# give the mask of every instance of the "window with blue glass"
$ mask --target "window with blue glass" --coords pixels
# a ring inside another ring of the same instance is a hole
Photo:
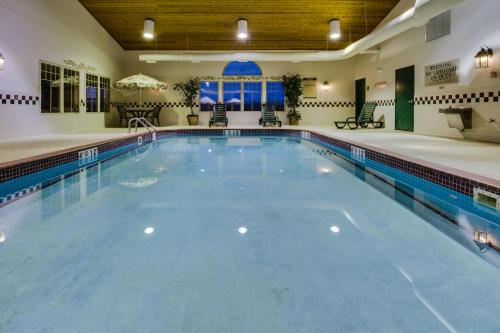
[[[227,111],[241,111],[241,82],[223,82],[223,91],[224,103]]]
[[[244,82],[244,111],[261,111],[262,95],[262,82]]]
[[[274,106],[276,111],[284,111],[285,109],[285,105],[284,89],[283,82],[267,82],[266,84],[267,100],[267,104],[272,105]]]
[[[205,81],[200,83],[200,111],[213,111],[213,105],[217,104],[218,100],[218,82],[214,81]]]
[[[256,63],[251,61],[243,62],[238,61],[234,61],[227,64],[223,71],[223,76],[261,76],[262,72],[260,68]]]

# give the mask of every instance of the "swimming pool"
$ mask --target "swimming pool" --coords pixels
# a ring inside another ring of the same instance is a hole
[[[5,231],[6,239],[0,246],[0,332],[417,332],[498,332],[500,328],[500,273],[446,216],[454,216],[449,203],[428,195],[408,194],[418,185],[405,183],[407,190],[396,187],[390,176],[357,167],[324,147],[307,140],[285,137],[199,137],[168,137],[58,179],[40,190],[0,209],[0,228]],[[456,208],[456,218],[474,218],[460,209]],[[436,214],[436,208],[448,209],[447,214]]]

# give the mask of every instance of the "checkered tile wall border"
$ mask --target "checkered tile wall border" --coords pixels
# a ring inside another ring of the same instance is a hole
[[[22,95],[18,94],[4,93],[0,93],[0,105],[35,105],[37,104],[39,100],[39,96]]]
[[[393,99],[388,99],[384,100],[374,100],[366,101],[372,103],[377,103],[377,106],[381,107],[388,106],[394,106],[395,104],[395,100]]]
[[[331,108],[354,107],[355,103],[351,101],[303,101],[298,107],[317,108]],[[156,106],[169,107],[188,107],[185,103],[181,102],[143,102],[141,107],[146,107],[151,108]],[[126,108],[133,107],[140,107],[140,104],[137,102],[119,102],[115,101],[111,103],[113,107],[115,107],[120,104],[123,104]],[[198,102],[194,107],[199,107]]]
[[[338,108],[341,107],[354,107],[355,103],[351,101],[302,101],[299,106],[300,107],[308,107],[317,108],[334,107]]]
[[[495,92],[491,91],[488,92],[452,94],[443,95],[425,96],[415,97],[415,105],[446,104],[452,103],[450,104],[477,103],[482,103],[499,102],[500,96],[500,91]]]
[[[112,106],[115,107],[120,104],[122,104],[126,107],[128,108],[133,107],[146,107],[150,108],[158,106],[167,107],[188,107],[187,103],[181,102],[143,102],[142,105],[138,102],[116,102],[116,101],[111,103]],[[199,107],[199,104],[195,104],[195,107]]]

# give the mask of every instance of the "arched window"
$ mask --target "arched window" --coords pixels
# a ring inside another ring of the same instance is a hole
[[[261,76],[262,72],[259,66],[255,62],[249,61],[244,62],[236,61],[232,61],[226,65],[223,71],[223,76]]]

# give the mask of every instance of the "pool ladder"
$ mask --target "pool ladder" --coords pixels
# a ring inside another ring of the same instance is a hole
[[[146,119],[142,117],[134,117],[136,118],[131,118],[128,123],[128,133],[130,133],[132,128],[133,124],[135,124],[135,132],[137,132],[138,128],[138,124],[140,124],[147,129],[149,133],[156,133],[157,131],[156,127],[150,122]]]

